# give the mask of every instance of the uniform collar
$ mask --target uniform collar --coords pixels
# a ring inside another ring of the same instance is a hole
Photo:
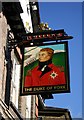
[[[39,62],[39,68],[37,69],[41,69],[46,65],[47,66],[52,63],[52,59],[49,60],[44,62]]]
[[[39,76],[41,77],[48,72],[49,72],[53,69],[50,67],[52,63],[52,60],[51,59],[45,62],[39,62],[39,66],[37,70],[39,70],[43,73]]]

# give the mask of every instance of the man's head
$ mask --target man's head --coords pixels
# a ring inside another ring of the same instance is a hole
[[[53,53],[54,55],[54,50],[50,48],[44,48],[40,50],[39,55],[39,61],[42,62],[48,61],[48,60],[52,59]]]

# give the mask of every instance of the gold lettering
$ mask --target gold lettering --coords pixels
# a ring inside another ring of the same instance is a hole
[[[52,87],[48,87],[45,89],[49,90],[52,90]]]
[[[35,91],[40,91],[45,90],[45,87],[38,87],[33,89]]]
[[[65,89],[65,86],[54,86],[54,89]]]
[[[25,88],[25,92],[30,91],[32,91],[32,88]]]

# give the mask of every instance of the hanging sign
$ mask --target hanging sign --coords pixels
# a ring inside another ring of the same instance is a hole
[[[21,90],[20,88],[21,95],[42,94],[40,93],[63,93],[70,92],[69,74],[69,69],[68,52],[68,42],[61,42],[51,45],[41,46],[25,47],[23,49],[23,61],[22,66],[21,83]]]

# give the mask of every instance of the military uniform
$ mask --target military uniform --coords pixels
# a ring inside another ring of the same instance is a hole
[[[24,87],[28,87],[43,86],[51,86],[55,85],[66,84],[65,73],[64,72],[60,70],[61,69],[55,66],[55,65],[51,63],[52,64],[48,64],[50,65],[44,66],[45,67],[41,70],[40,71],[39,66],[35,67],[33,70],[29,70],[28,73],[29,74],[25,77],[24,86]]]

